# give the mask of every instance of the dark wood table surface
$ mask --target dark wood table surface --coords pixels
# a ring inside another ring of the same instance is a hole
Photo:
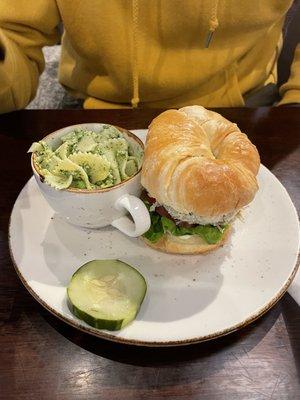
[[[238,332],[210,342],[178,348],[146,348],[115,344],[89,336],[76,330],[53,316],[36,302],[22,285],[14,270],[9,254],[7,234],[9,217],[14,202],[19,192],[31,175],[29,157],[26,152],[32,141],[41,139],[44,135],[64,126],[84,122],[106,122],[129,128],[145,128],[159,110],[133,110],[92,111],[74,110],[46,111],[23,111],[0,116],[0,169],[1,173],[0,202],[1,211],[0,218],[0,400],[111,399],[125,400],[138,399],[220,399],[224,400],[247,399],[300,399],[300,309],[288,293],[262,318]],[[259,149],[263,163],[280,179],[287,189],[299,212],[300,208],[300,109],[291,107],[244,109],[221,109],[223,115],[238,123],[241,129],[246,132]]]

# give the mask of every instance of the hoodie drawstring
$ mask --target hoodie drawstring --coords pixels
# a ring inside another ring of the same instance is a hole
[[[139,81],[138,58],[138,27],[139,7],[138,0],[132,0],[132,18],[133,22],[132,31],[132,50],[131,55],[132,75],[133,93],[131,101],[132,108],[137,108],[140,100],[139,97]]]
[[[209,20],[209,30],[206,37],[205,42],[205,48],[208,48],[212,39],[214,33],[217,28],[218,28],[219,24],[218,18],[217,15],[218,10],[219,0],[215,0],[211,13],[211,16]]]
[[[139,96],[139,79],[138,56],[138,27],[139,9],[139,5],[138,0],[132,0],[132,18],[133,22],[132,31],[132,44],[131,59],[132,71],[132,78],[133,92],[131,100],[131,104],[133,108],[137,108],[140,101]],[[219,25],[218,17],[217,16],[218,12],[219,0],[215,0],[212,8],[211,15],[209,21],[209,30],[206,36],[205,43],[205,48],[208,48],[212,40],[214,32],[215,32]]]

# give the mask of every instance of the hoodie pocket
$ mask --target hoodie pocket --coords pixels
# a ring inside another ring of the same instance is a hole
[[[230,68],[225,71],[225,77],[226,81],[227,91],[228,102],[229,102],[231,107],[234,107],[245,106],[245,102],[242,95],[239,84],[237,74],[237,66],[235,62]]]
[[[244,106],[245,104],[239,85],[237,74],[237,68],[236,64],[234,64],[223,70],[214,76],[205,84],[200,87],[198,93],[200,96],[196,100],[195,104],[200,104],[206,107],[237,107]]]

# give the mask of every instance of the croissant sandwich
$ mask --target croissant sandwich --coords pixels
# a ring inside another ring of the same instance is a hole
[[[147,137],[142,174],[142,184],[145,189],[141,197],[151,213],[151,228],[142,236],[147,244],[156,249],[171,253],[194,254],[210,251],[222,245],[229,235],[231,222],[241,209],[252,201],[258,189],[256,177],[260,163],[258,151],[245,134],[236,125],[215,112],[210,111],[200,106],[189,106],[176,110],[167,110],[154,119],[150,125]]]

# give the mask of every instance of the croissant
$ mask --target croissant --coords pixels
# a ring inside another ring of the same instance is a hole
[[[156,205],[163,206],[168,216],[177,224],[182,221],[192,225],[196,224],[218,226],[229,223],[240,209],[252,201],[258,189],[256,177],[260,163],[258,151],[245,134],[240,131],[236,124],[229,121],[219,114],[199,106],[188,106],[175,110],[169,110],[162,113],[151,122],[147,136],[141,180],[143,187],[148,191],[148,196],[156,200]],[[166,232],[157,243],[147,243],[164,251],[179,253],[199,253],[218,247],[224,240],[228,233],[217,243],[213,244],[205,243],[202,237],[174,237],[170,233]]]

